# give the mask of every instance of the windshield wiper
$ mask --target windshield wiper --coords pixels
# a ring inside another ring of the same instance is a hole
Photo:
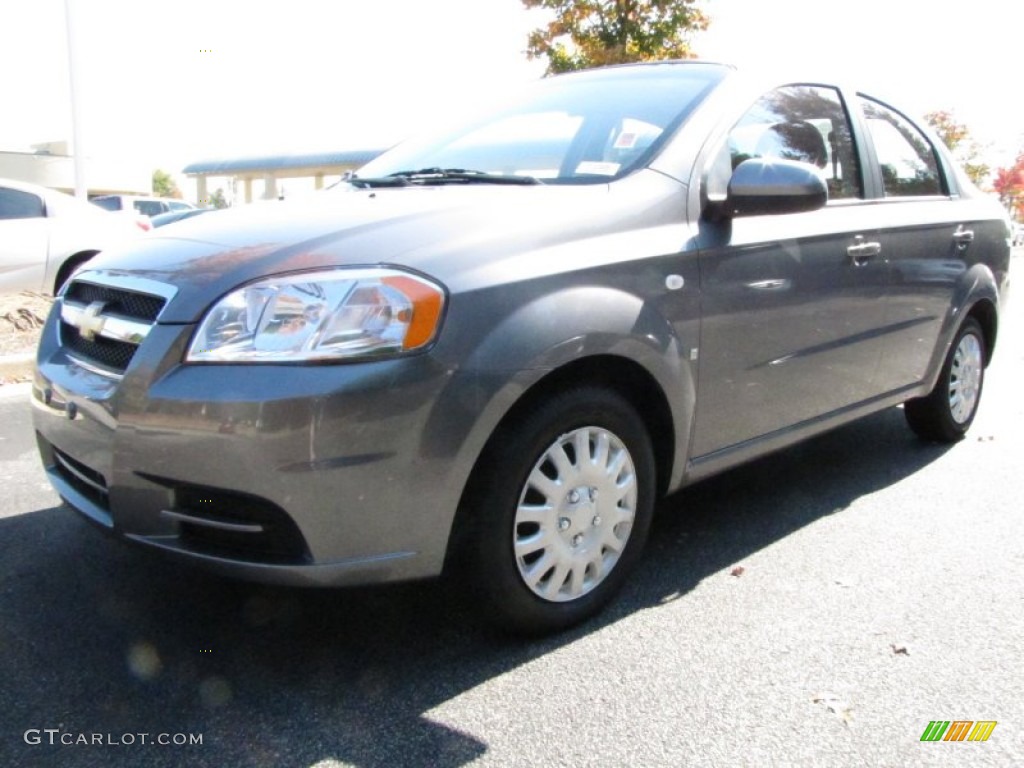
[[[396,172],[384,177],[370,178],[359,177],[354,174],[346,180],[358,187],[398,187],[414,185],[460,183],[476,183],[518,185],[533,185],[542,183],[532,176],[517,176],[494,174],[482,171],[453,168],[444,168],[432,167],[422,169]]]

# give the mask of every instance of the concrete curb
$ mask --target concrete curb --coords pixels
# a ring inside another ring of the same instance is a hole
[[[24,382],[26,383],[8,383],[0,385],[0,401],[7,399],[18,399],[29,400],[32,392],[32,383]]]
[[[25,352],[16,354],[0,355],[0,382],[7,380],[19,379],[31,375],[35,356],[35,352]]]

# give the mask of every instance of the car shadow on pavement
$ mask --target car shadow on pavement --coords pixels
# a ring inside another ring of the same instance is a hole
[[[447,581],[339,591],[268,588],[231,581],[104,539],[65,508],[52,508],[0,519],[0,701],[0,765],[311,765],[328,760],[368,767],[402,765],[461,766],[487,753],[489,744],[431,717],[431,711],[484,683],[618,621],[687,593],[703,580],[804,527],[849,507],[856,499],[893,484],[941,456],[947,448],[920,443],[907,429],[897,408],[882,413],[682,491],[662,503],[643,562],[618,598],[603,615],[569,632],[536,641],[502,637],[478,626]],[[164,734],[202,734],[201,746],[142,745],[141,733],[151,742]]]

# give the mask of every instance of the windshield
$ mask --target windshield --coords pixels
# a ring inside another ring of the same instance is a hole
[[[359,179],[388,177],[394,174],[409,174],[420,169],[455,169],[497,176],[534,178],[545,183],[601,183],[621,176],[646,163],[663,142],[728,70],[722,66],[692,63],[641,66],[616,67],[542,79],[513,102],[443,134],[406,142],[367,164],[357,173]]]

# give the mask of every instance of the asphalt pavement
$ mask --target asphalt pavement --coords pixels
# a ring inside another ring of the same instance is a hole
[[[897,407],[686,490],[662,504],[645,558],[619,599],[602,616],[570,632],[535,642],[502,638],[476,625],[451,585],[438,582],[340,592],[273,589],[225,580],[110,540],[59,504],[36,459],[26,387],[0,389],[0,766],[513,766],[1024,765],[1024,528],[1021,499],[1024,488],[1024,297],[1007,309],[978,419],[966,440],[952,447],[923,444],[909,432]],[[997,721],[987,742],[921,742],[923,731],[933,721]]]

